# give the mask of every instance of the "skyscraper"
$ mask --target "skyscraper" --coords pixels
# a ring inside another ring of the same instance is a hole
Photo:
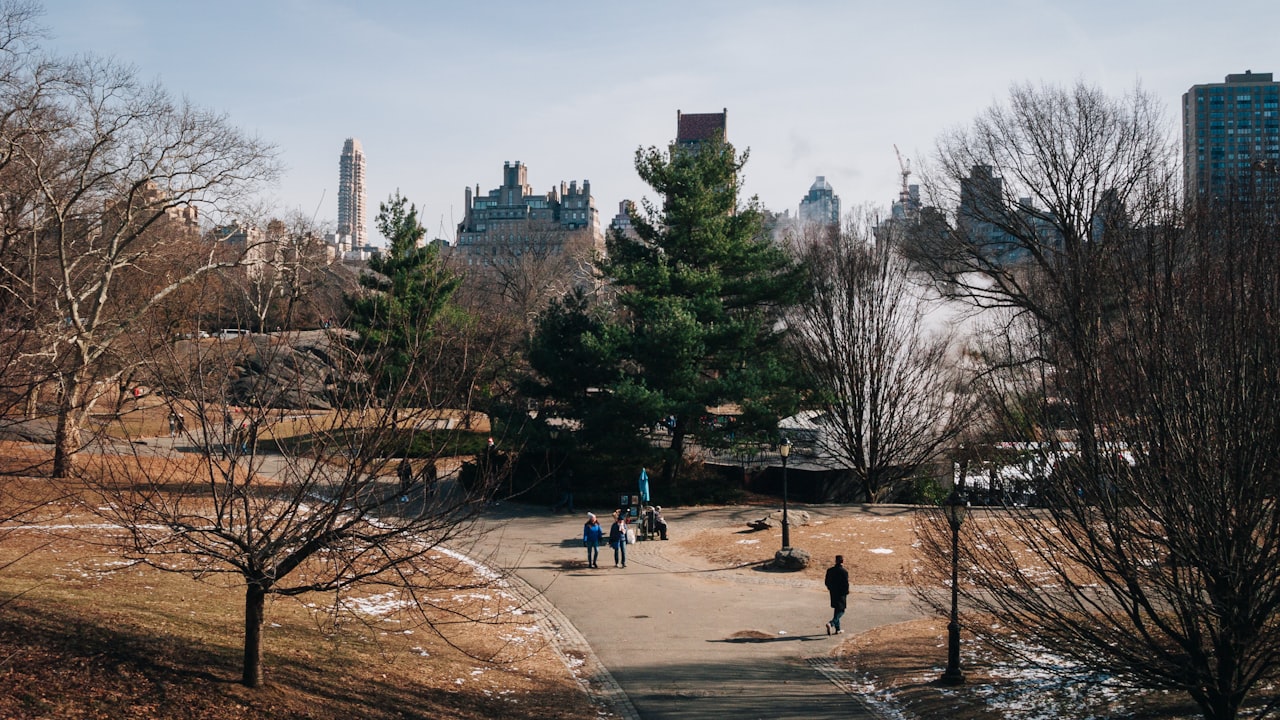
[[[344,252],[364,246],[367,240],[365,225],[366,213],[365,159],[360,141],[354,138],[348,138],[344,143],[340,161],[340,170],[338,196],[338,209],[337,238],[340,249]]]
[[[1280,158],[1280,83],[1272,81],[1272,74],[1247,71],[1242,74],[1228,74],[1223,83],[1193,85],[1183,97],[1183,128],[1185,185],[1188,201],[1247,200],[1273,181]]]
[[[831,225],[839,226],[841,209],[839,196],[835,195],[833,189],[823,176],[817,176],[808,193],[800,202],[798,216],[801,224]]]

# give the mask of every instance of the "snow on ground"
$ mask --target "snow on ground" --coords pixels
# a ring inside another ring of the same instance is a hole
[[[343,598],[341,604],[344,609],[357,613],[374,617],[386,617],[399,611],[413,606],[413,602],[404,598],[401,593],[390,592],[359,598]]]
[[[1108,675],[1087,670],[1071,659],[1050,651],[1024,645],[1020,651],[1021,657],[1010,659],[996,659],[980,648],[974,648],[979,663],[985,665],[991,678],[990,682],[970,684],[970,691],[1007,720],[1055,720],[1066,717],[1076,720],[1105,720],[1109,718],[1130,716],[1140,709],[1143,703],[1143,695]],[[1171,717],[1167,720],[1190,720],[1198,715]]]

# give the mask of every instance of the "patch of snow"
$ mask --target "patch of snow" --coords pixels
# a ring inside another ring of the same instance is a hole
[[[410,601],[403,599],[399,593],[384,593],[362,598],[345,598],[342,602],[343,608],[361,614],[377,617],[387,616],[413,605]]]

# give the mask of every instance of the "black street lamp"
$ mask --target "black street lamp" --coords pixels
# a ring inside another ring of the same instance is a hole
[[[545,453],[544,462],[547,468],[549,474],[555,475],[555,472],[550,461],[550,452],[553,447],[554,446],[559,434],[558,428],[555,426],[551,426],[548,433],[549,437],[549,441]]]
[[[783,504],[782,527],[782,547],[784,550],[791,547],[789,531],[788,500],[787,465],[789,455],[791,448],[791,444],[788,438],[784,437],[779,447],[779,452],[782,460]]]
[[[946,515],[951,531],[951,611],[948,626],[948,666],[939,681],[945,685],[957,685],[965,683],[965,679],[960,667],[960,626],[958,616],[958,550],[959,532],[968,512],[968,504],[967,495],[964,490],[964,470],[967,463],[963,461],[960,464],[960,481],[952,489],[944,504]]]

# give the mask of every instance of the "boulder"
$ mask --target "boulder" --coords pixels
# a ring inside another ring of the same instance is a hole
[[[788,571],[795,571],[802,570],[810,564],[811,560],[811,555],[806,551],[798,548],[789,547],[776,551],[773,562],[773,566],[778,569]]]
[[[329,361],[333,354],[332,345],[340,340],[341,331],[307,331],[282,333],[272,335],[258,334],[249,336],[249,342],[236,346],[241,353],[231,369],[228,394],[232,404],[259,405],[291,409],[322,410],[332,409],[334,368]]]
[[[748,526],[754,530],[763,530],[777,527],[781,527],[783,514],[781,510],[776,510],[761,518],[749,521]],[[788,509],[787,518],[791,527],[810,525],[811,517],[807,511]]]

